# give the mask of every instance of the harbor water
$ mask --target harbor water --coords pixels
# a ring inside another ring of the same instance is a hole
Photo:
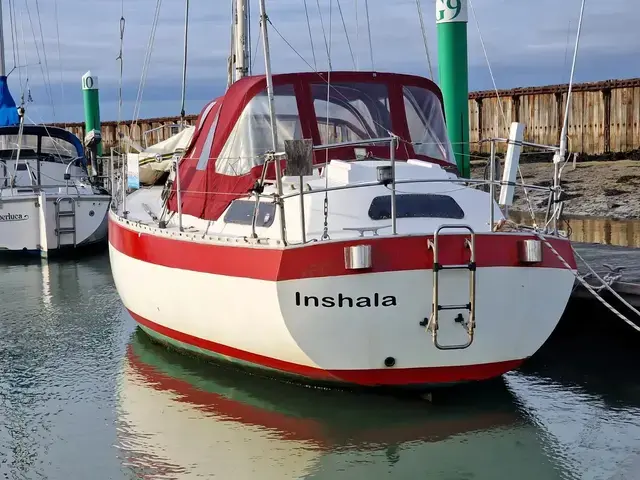
[[[175,479],[208,478],[233,479],[414,479],[463,480],[640,479],[640,377],[636,366],[639,337],[630,329],[618,334],[574,328],[556,335],[524,367],[496,381],[438,392],[430,399],[307,388],[258,377],[180,355],[150,342],[123,310],[112,280],[107,253],[78,260],[1,264],[0,289],[0,479]],[[603,315],[600,311],[570,305],[565,315]],[[170,285],[156,295],[172,295]]]

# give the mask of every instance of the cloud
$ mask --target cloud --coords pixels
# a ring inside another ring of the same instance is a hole
[[[27,0],[15,3],[14,11],[4,7],[4,22],[6,61],[9,71],[17,64],[23,66],[10,74],[10,87],[17,100],[25,89],[27,76],[34,101],[28,105],[28,113],[37,121],[80,121],[83,116],[80,78],[88,69],[100,78],[102,119],[117,119],[120,66],[116,59],[120,48],[120,17],[124,12],[125,22],[123,52],[123,98],[122,118],[131,118],[152,28],[157,0]],[[506,88],[564,82],[568,80],[581,0],[474,0],[468,23],[470,90],[493,88],[476,24],[477,19],[498,88]],[[328,68],[327,47],[331,49],[332,69],[372,69],[364,0],[332,0],[319,0],[306,0],[313,39],[312,50],[303,0],[267,0],[272,67],[274,72],[310,70],[310,65],[324,70]],[[640,45],[637,35],[640,13],[635,0],[618,0],[614,2],[589,2],[586,8],[575,81],[589,81],[640,76]],[[214,2],[190,2],[187,107],[188,113],[197,113],[206,101],[224,91],[230,38],[230,0],[218,0]],[[368,0],[374,69],[429,75],[415,0]],[[184,18],[184,1],[163,0],[140,111],[141,117],[179,114],[180,106]],[[437,77],[437,36],[435,22],[435,0],[421,0],[433,69]],[[251,0],[253,73],[262,73],[264,69],[258,24],[258,0]],[[55,118],[46,84],[48,79],[55,108]],[[323,38],[330,34],[328,46]],[[13,36],[11,18],[16,28]],[[344,24],[349,35],[349,49]]]

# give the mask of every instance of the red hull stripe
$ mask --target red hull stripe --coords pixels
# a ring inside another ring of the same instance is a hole
[[[419,368],[396,368],[361,370],[324,370],[317,368],[284,361],[248,352],[183,333],[158,324],[129,311],[132,317],[140,324],[166,337],[212,353],[254,365],[259,368],[265,368],[279,371],[283,373],[317,381],[330,381],[338,383],[366,386],[401,386],[446,384],[489,379],[503,374],[519,367],[525,359],[477,365]],[[430,340],[425,337],[425,342]]]
[[[429,236],[401,237],[376,237],[363,239],[312,244],[306,246],[281,249],[257,248],[204,244],[141,233],[125,227],[109,218],[109,241],[114,248],[125,255],[148,263],[185,270],[221,275],[273,281],[386,272],[416,270],[433,268],[433,251],[427,247]],[[519,241],[526,239],[536,239],[531,235],[519,235],[504,233],[476,234],[476,262],[478,267],[522,267],[519,258]],[[439,260],[441,264],[462,264],[469,262],[469,251],[465,247],[465,234],[442,237],[439,243]],[[365,270],[346,270],[344,258],[344,247],[369,243],[372,247],[372,268]],[[549,241],[573,269],[577,268],[569,240],[551,239]],[[530,266],[540,268],[566,268],[553,252],[543,245],[543,262]]]

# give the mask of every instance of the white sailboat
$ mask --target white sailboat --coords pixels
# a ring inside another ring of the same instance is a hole
[[[570,242],[556,227],[562,209],[554,208],[546,229],[528,229],[515,225],[506,231],[506,219],[494,197],[496,182],[489,182],[489,193],[476,189],[487,182],[458,177],[445,122],[441,91],[433,81],[419,76],[384,72],[342,71],[271,74],[265,5],[260,1],[266,75],[247,75],[246,0],[238,0],[235,34],[235,80],[222,96],[209,102],[199,115],[191,142],[165,187],[142,189],[122,199],[109,214],[109,249],[114,282],[125,306],[144,331],[160,342],[215,359],[308,383],[423,388],[493,378],[518,367],[541,347],[559,322],[573,288],[576,265]],[[522,129],[515,125],[510,143],[501,200],[507,203],[514,189]],[[558,184],[548,191],[551,198],[559,193]]]
[[[4,35],[0,27],[0,254],[17,253],[48,255],[95,245],[106,242],[107,228],[107,214],[111,197],[106,190],[94,184],[89,177],[84,149],[79,139],[67,130],[47,125],[25,124],[24,106],[17,108],[8,87],[4,54]],[[2,24],[2,7],[0,3],[0,25]]]

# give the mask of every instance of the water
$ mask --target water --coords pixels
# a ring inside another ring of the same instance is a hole
[[[241,479],[436,479],[440,480],[551,479],[640,479],[640,385],[636,366],[637,336],[607,337],[572,330],[570,335],[557,336],[519,372],[509,374],[499,381],[457,389],[435,396],[433,401],[304,388],[221,368],[174,353],[151,343],[122,310],[111,278],[106,254],[78,261],[41,264],[0,265],[0,328],[0,479],[179,479],[204,478]]]

